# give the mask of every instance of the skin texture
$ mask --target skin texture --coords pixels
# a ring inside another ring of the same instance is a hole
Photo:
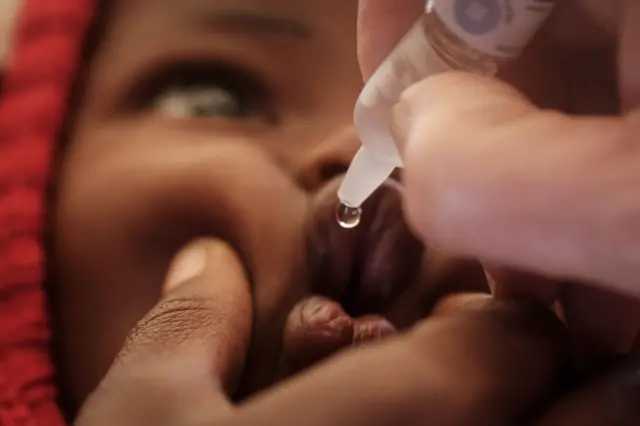
[[[637,364],[624,365],[597,375],[592,381],[580,381],[565,394],[559,386],[567,382],[564,367],[569,359],[566,331],[551,311],[535,304],[512,301],[500,301],[485,295],[459,294],[442,299],[429,317],[409,332],[384,341],[347,351],[310,370],[239,405],[230,402],[244,359],[242,353],[249,341],[251,326],[245,311],[251,304],[250,287],[239,258],[227,243],[210,239],[200,241],[180,255],[166,286],[167,294],[134,329],[107,375],[84,406],[75,424],[79,426],[158,424],[163,425],[216,425],[290,424],[351,426],[357,424],[388,426],[399,424],[422,425],[426,419],[439,425],[454,426],[502,425],[569,426],[577,423],[593,426],[637,424],[639,417],[637,402]],[[222,299],[238,309],[220,309]],[[551,401],[550,409],[539,410],[545,401]]]
[[[407,159],[404,177],[406,213],[411,226],[421,237],[442,250],[484,260],[493,276],[495,293],[501,296],[535,297],[548,303],[559,301],[573,331],[591,347],[624,353],[634,345],[640,320],[638,262],[635,255],[638,204],[637,137],[640,85],[637,40],[640,29],[640,4],[636,1],[562,1],[551,19],[522,57],[502,70],[499,81],[458,73],[430,77],[407,91],[395,112],[397,137]],[[358,53],[363,74],[367,79],[399,38],[417,18],[422,1],[361,0],[360,4]],[[536,272],[536,277],[512,273],[513,269]],[[537,276],[551,277],[563,283],[550,282]],[[563,284],[566,280],[589,284]]]
[[[404,424],[421,424],[426,415],[445,425],[506,425],[527,415],[557,380],[568,355],[565,330],[551,312],[539,306],[493,300],[487,296],[470,295],[453,297],[436,309],[433,316],[405,335],[356,349],[335,358],[325,364],[235,407],[226,396],[234,390],[243,362],[241,351],[248,344],[251,328],[245,310],[251,303],[250,290],[240,261],[228,244],[208,239],[197,244],[199,267],[184,275],[181,283],[172,282],[166,297],[135,328],[105,379],[83,409],[76,423],[80,426],[94,426],[102,424],[150,424],[167,425],[226,424],[233,425],[264,424],[351,425],[356,424],[393,425],[402,419]],[[220,310],[220,297],[242,309]],[[525,368],[532,356],[537,362]],[[207,260],[200,264],[203,249]],[[192,246],[187,256],[195,255]],[[137,403],[131,404],[133,394]]]
[[[162,282],[174,254],[196,238],[224,239],[236,252],[251,287],[253,328],[247,362],[233,398],[241,399],[343,347],[373,339],[407,327],[426,314],[440,294],[458,289],[486,289],[486,282],[478,264],[452,261],[423,247],[410,233],[402,218],[400,196],[392,187],[385,188],[366,206],[362,225],[352,231],[342,230],[334,220],[338,182],[359,144],[350,126],[353,104],[362,84],[355,55],[356,3],[337,0],[300,3],[292,0],[201,1],[131,0],[114,2],[87,71],[77,115],[60,166],[54,213],[53,261],[55,286],[55,306],[62,379],[72,414],[103,377],[133,326],[156,304],[163,294]]]
[[[72,406],[84,403],[77,426],[120,425],[357,425],[423,424],[426,418],[440,425],[509,426],[534,418],[560,426],[569,426],[584,407],[607,406],[609,389],[633,386],[634,371],[606,375],[601,382],[588,382],[591,392],[566,392],[571,404],[555,398],[570,361],[566,330],[550,310],[531,303],[495,300],[483,294],[457,294],[442,299],[442,294],[485,288],[483,272],[474,264],[461,264],[420,246],[401,219],[400,193],[387,186],[366,207],[362,225],[347,234],[332,219],[339,176],[358,144],[348,126],[354,99],[361,85],[355,57],[355,5],[339,0],[311,2],[284,1],[129,0],[116,3],[88,70],[79,109],[60,169],[54,221],[55,300],[64,383]],[[634,410],[604,411],[590,418],[594,426],[612,425],[617,419],[637,420]],[[282,383],[269,386],[346,346],[356,346]],[[286,17],[310,28],[266,21],[255,16]],[[169,64],[173,79],[149,78]],[[258,77],[238,80],[238,67],[252,71]],[[553,417],[544,416],[548,399],[558,406]],[[388,335],[385,341],[361,345]],[[217,18],[203,19],[209,10]],[[220,72],[223,64],[234,72]]]

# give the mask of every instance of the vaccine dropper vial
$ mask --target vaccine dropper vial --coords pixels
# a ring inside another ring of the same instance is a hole
[[[404,166],[390,131],[390,119],[391,111],[405,89],[428,76],[438,73],[454,70],[466,71],[489,76],[495,75],[502,64],[518,57],[549,15],[557,0],[428,0],[423,15],[368,81],[358,99],[354,115],[356,131],[363,145],[354,157],[338,192],[340,203],[336,212],[337,221],[345,228],[353,228],[359,221],[362,204],[375,190],[387,180],[395,168]]]

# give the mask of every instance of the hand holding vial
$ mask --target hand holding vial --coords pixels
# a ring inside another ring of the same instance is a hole
[[[638,302],[619,294],[640,298],[640,261],[636,255],[640,243],[639,222],[640,152],[637,147],[640,121],[640,50],[636,45],[640,32],[640,1],[563,0],[518,59],[498,69],[498,79],[487,77],[492,72],[478,73],[444,72],[431,75],[402,92],[401,101],[393,106],[390,123],[403,165],[406,214],[416,233],[429,245],[457,255],[478,258],[490,264],[523,270],[562,280],[598,283],[598,287],[572,286],[561,290],[557,285],[522,290],[562,301],[567,317],[574,317],[577,326],[621,349],[633,345],[640,320]],[[369,79],[406,32],[424,12],[424,0],[360,0],[359,55],[364,78]],[[525,3],[550,4],[546,2],[471,0],[431,2],[454,5],[479,21],[489,21],[494,7]]]

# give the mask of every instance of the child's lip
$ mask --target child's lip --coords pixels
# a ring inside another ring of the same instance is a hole
[[[360,225],[353,229],[343,229],[336,221],[334,213],[337,202],[335,196],[329,197],[322,203],[316,212],[314,226],[310,241],[310,256],[312,268],[312,292],[326,296],[341,303],[350,315],[384,314],[398,295],[402,293],[411,285],[419,271],[424,249],[422,244],[412,235],[403,218],[400,193],[392,185],[381,188],[363,207],[362,219]]]
[[[291,312],[286,323],[283,337],[282,352],[278,372],[279,378],[284,378],[296,373],[326,358],[345,347],[355,346],[379,340],[396,332],[395,327],[384,318],[380,316],[369,316],[354,318],[349,315],[338,302],[319,296],[312,296],[298,303]]]

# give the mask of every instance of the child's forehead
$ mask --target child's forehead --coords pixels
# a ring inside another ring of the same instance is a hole
[[[135,16],[137,20],[160,21],[179,25],[183,23],[189,24],[208,21],[212,23],[221,25],[230,24],[244,24],[260,26],[267,30],[270,25],[275,30],[279,27],[287,27],[298,32],[311,32],[328,28],[335,29],[337,24],[346,24],[354,26],[354,19],[358,0],[196,0],[117,0],[116,15],[120,17],[127,16]]]
[[[185,63],[205,63],[225,68],[242,69],[264,80],[270,89],[282,96],[286,93],[307,94],[304,90],[311,86],[332,90],[339,93],[349,93],[360,88],[362,82],[356,58],[356,34],[357,0],[107,0],[111,7],[106,10],[100,36],[94,52],[88,93],[106,103],[117,101],[118,93],[126,93],[134,86],[144,86],[155,75]],[[323,90],[322,97],[330,97]]]

